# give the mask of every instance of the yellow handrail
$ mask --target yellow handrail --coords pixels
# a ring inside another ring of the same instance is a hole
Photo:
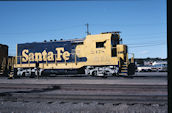
[[[23,56],[20,56],[20,66],[22,63],[21,57]]]
[[[134,63],[134,53],[132,53],[131,62],[132,63]]]
[[[126,58],[127,68],[129,64],[128,53],[126,54]]]
[[[128,63],[134,63],[134,53],[129,53],[127,54],[132,54],[131,61]]]
[[[118,58],[119,66],[120,68],[121,66],[121,64],[120,57],[116,57]]]

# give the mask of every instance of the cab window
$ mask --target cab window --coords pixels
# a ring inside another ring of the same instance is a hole
[[[102,42],[96,42],[96,48],[104,48],[104,45],[106,41]]]

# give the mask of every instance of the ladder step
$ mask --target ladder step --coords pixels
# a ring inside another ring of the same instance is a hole
[[[119,73],[119,75],[122,75],[127,76],[129,74],[125,73]]]
[[[120,69],[124,70],[127,70],[127,67],[123,67]]]
[[[122,74],[129,74],[126,72],[119,72]]]
[[[121,72],[128,72],[128,70],[121,70]]]

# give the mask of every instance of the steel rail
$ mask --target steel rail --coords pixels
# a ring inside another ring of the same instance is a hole
[[[73,101],[82,102],[90,102],[94,101],[99,102],[123,103],[148,103],[167,104],[167,85],[130,85],[126,84],[120,85],[90,84],[58,84],[54,85],[50,84],[0,84],[0,89],[7,89],[7,92],[3,92],[3,90],[0,94],[0,100],[11,101],[66,101],[75,102]],[[59,93],[51,93],[51,91],[60,91],[60,95]],[[11,89],[21,89],[17,91],[11,91]],[[121,94],[115,93],[119,91],[122,92]],[[103,93],[97,93],[98,91]],[[76,94],[74,94],[70,93],[72,92]],[[85,92],[84,94],[82,93]],[[87,93],[90,92],[92,93]],[[152,92],[154,93],[149,93]]]
[[[0,84],[0,89],[4,89],[8,90],[13,89],[27,90],[37,90],[37,92],[45,90],[45,91],[60,90],[73,91],[77,90],[82,91],[82,90],[89,91],[120,91],[137,91],[135,92],[142,91],[148,91],[146,92],[152,91],[156,91],[167,92],[167,85],[127,85],[121,84],[123,85],[109,85],[101,84],[97,85],[93,84],[58,84],[54,85],[50,84]]]
[[[50,101],[54,102],[58,101],[71,102],[91,102],[95,101],[98,102],[102,102],[107,103],[105,102],[112,103],[123,103],[130,104],[134,103],[151,104],[167,104],[167,95],[99,95],[75,94],[76,95],[68,94],[14,94],[6,96],[0,98],[0,100],[7,101]]]

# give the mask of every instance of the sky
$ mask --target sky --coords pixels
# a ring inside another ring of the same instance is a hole
[[[24,1],[26,2],[16,1],[10,2],[0,1],[0,44],[5,44],[9,46],[9,56],[16,56],[16,44],[25,43],[40,42],[52,40],[69,39],[82,38],[86,37],[86,26],[85,24],[89,23],[89,32],[92,34],[98,34],[102,32],[121,31],[121,37],[123,40],[123,44],[127,44],[129,53],[134,53],[136,58],[148,58],[146,57],[155,58],[167,58],[167,23],[166,19],[167,15],[166,0],[116,0],[112,1]]]

